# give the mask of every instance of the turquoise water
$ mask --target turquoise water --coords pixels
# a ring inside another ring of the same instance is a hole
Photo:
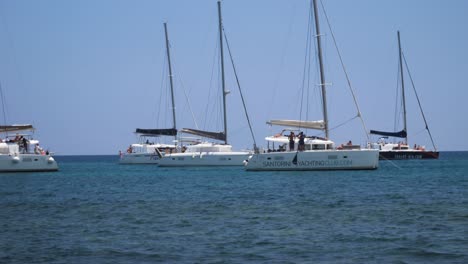
[[[241,168],[159,168],[152,166],[118,165],[116,156],[69,156],[57,157],[61,171],[53,173],[0,174],[0,263],[224,263],[468,263],[468,152],[442,152],[440,160],[382,161],[377,171],[278,172],[246,172]]]

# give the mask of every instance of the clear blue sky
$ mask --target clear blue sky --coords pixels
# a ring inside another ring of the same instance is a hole
[[[36,136],[56,154],[115,154],[137,140],[133,132],[138,127],[146,128],[170,126],[164,73],[165,59],[163,21],[168,23],[176,81],[178,127],[194,127],[183,92],[188,94],[194,113],[201,128],[221,130],[216,95],[218,89],[216,61],[217,43],[217,5],[215,0],[191,1],[160,1],[88,0],[72,1],[50,0],[0,0],[0,78],[5,96],[8,123],[31,123],[37,127]],[[380,1],[363,0],[351,1],[323,0],[368,128],[393,131],[398,54],[396,31],[401,30],[403,48],[437,146],[441,150],[468,150],[468,125],[466,121],[468,93],[466,77],[468,73],[468,1],[461,0],[441,1],[412,0]],[[223,5],[223,19],[255,131],[257,142],[265,146],[264,137],[273,132],[264,122],[269,119],[299,119],[300,91],[303,75],[309,0],[257,0],[224,0]],[[324,31],[325,68],[329,94],[330,126],[334,127],[354,116],[355,111],[322,14],[322,27]],[[229,140],[237,150],[252,145],[232,71],[227,63],[228,105]],[[410,89],[408,112],[410,142],[430,146],[413,94]],[[355,142],[366,143],[360,122],[354,121],[331,132],[331,137],[337,144],[351,139]],[[317,99],[311,96],[310,120],[322,119]],[[311,83],[317,83],[314,69]],[[312,85],[311,95],[316,95],[316,88]]]

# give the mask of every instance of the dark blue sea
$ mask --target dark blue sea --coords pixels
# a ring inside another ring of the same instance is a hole
[[[468,263],[468,152],[442,152],[439,160],[382,161],[377,171],[271,172],[247,172],[240,168],[159,168],[154,166],[117,165],[117,156],[57,156],[61,171],[50,173],[32,173],[0,174],[0,263]]]

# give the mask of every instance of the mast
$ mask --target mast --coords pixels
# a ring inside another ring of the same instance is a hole
[[[328,116],[327,109],[326,92],[325,79],[323,67],[323,62],[321,44],[321,37],[319,23],[318,15],[317,2],[316,0],[313,0],[313,4],[315,23],[317,44],[320,72],[320,76],[322,95],[323,114],[324,124],[325,136],[328,140],[329,136]]]
[[[402,53],[400,39],[400,33],[401,32],[397,31],[398,40],[399,52],[399,58],[400,70],[400,74],[402,90],[402,97],[403,111],[403,115],[404,131],[407,132],[407,128],[406,109],[406,101],[405,97],[404,80],[403,76],[404,76],[403,72],[403,68]],[[408,144],[408,137],[406,132],[405,143],[406,144]]]
[[[169,46],[168,34],[167,27],[167,23],[164,23],[165,34],[166,44],[167,56],[169,72],[170,84],[171,92],[172,106],[173,124],[173,128],[176,129],[176,124],[175,105],[174,95],[173,86],[173,77],[172,72],[170,55]],[[177,139],[177,135],[175,135],[175,139]]]
[[[222,88],[223,102],[223,106],[224,124],[225,144],[227,144],[227,124],[226,105],[226,97],[227,93],[225,89],[225,83],[224,66],[223,45],[222,30],[223,32],[222,26],[221,5],[221,1],[218,1],[218,5],[219,25],[219,29],[220,47],[221,67]]]

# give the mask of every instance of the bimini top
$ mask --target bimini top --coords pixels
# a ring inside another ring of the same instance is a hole
[[[184,127],[181,131],[181,132],[199,136],[223,141],[227,140],[226,139],[226,135],[222,132],[213,132],[200,130],[185,128]]]
[[[272,125],[285,126],[289,127],[306,128],[311,129],[324,130],[325,128],[325,124],[323,120],[315,121],[311,121],[291,120],[271,120],[267,122],[267,124]]]
[[[33,126],[29,124],[16,124],[12,125],[0,126],[0,132],[4,133],[7,132],[17,132],[27,130],[34,130]]]
[[[370,130],[370,133],[373,134],[384,136],[397,137],[401,138],[405,138],[407,136],[407,132],[404,130],[402,130],[398,132],[386,132],[382,131]]]
[[[135,132],[136,133],[148,136],[176,136],[177,134],[177,129],[173,128],[167,129],[143,129],[137,128]]]

